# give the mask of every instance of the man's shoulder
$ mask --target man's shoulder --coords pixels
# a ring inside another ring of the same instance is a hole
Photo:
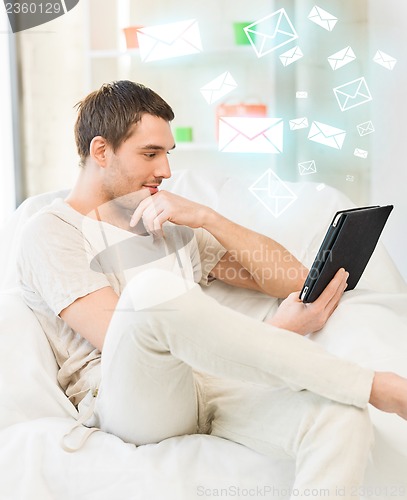
[[[38,239],[46,235],[60,234],[61,232],[73,227],[77,227],[80,220],[71,214],[69,209],[66,205],[62,198],[57,198],[47,205],[43,207],[35,213],[25,222],[21,232],[21,239],[34,238]]]

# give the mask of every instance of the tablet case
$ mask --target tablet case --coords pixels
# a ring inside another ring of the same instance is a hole
[[[392,209],[394,205],[382,206],[377,206],[357,208],[337,212],[334,217],[314,261],[299,297],[303,302],[308,303],[315,301],[326,287],[340,268],[344,268],[349,273],[347,291],[355,288],[377,244],[378,240]]]

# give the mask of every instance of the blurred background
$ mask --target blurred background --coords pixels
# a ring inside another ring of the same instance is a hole
[[[169,102],[177,115],[172,126],[178,146],[171,156],[172,169],[195,169],[209,176],[218,173],[237,176],[250,187],[270,167],[283,182],[315,182],[315,193],[329,185],[341,190],[357,205],[393,204],[395,208],[383,234],[383,241],[403,276],[407,280],[407,169],[405,165],[407,106],[405,91],[407,68],[404,48],[407,44],[407,2],[399,0],[320,0],[316,6],[313,0],[153,0],[81,0],[68,12],[47,23],[12,33],[3,2],[0,6],[0,145],[2,154],[0,194],[0,222],[4,220],[26,197],[47,191],[71,187],[79,169],[73,133],[77,102],[104,83],[120,79],[130,79],[151,87]],[[252,117],[263,118],[256,126],[277,127],[271,134],[271,151],[259,152],[248,144],[254,135]],[[232,123],[236,134],[228,138],[240,142],[235,152],[222,135]],[[322,134],[310,140],[319,124],[323,124]],[[237,116],[243,119],[234,123],[228,118]],[[219,129],[219,117],[227,117],[223,124]]]

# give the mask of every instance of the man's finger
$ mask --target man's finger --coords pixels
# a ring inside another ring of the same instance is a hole
[[[341,298],[347,286],[347,278],[349,277],[349,273],[347,272],[346,271],[339,285],[336,292],[332,298],[328,303],[327,306],[328,314],[331,315],[338,305]]]
[[[135,227],[139,221],[141,219],[144,212],[149,205],[153,202],[152,200],[152,196],[148,196],[146,199],[142,200],[134,212],[129,223],[130,227]]]
[[[345,278],[346,273],[345,269],[341,268],[337,272],[334,277],[314,303],[319,303],[324,309],[337,293],[338,289],[342,288],[343,286],[342,284]]]
[[[163,234],[162,227],[163,223],[167,221],[168,220],[168,216],[166,215],[164,211],[160,212],[162,213],[157,214],[155,218],[153,220],[153,230],[154,234],[158,235],[162,235]]]
[[[145,227],[148,232],[152,234],[156,232],[156,219],[162,214],[164,209],[162,207],[158,208],[155,203],[150,203],[144,210],[142,216],[142,220]]]

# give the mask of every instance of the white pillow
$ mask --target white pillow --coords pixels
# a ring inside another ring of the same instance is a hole
[[[6,292],[0,292],[0,365],[1,369],[0,386],[0,429],[16,423],[39,418],[52,416],[61,417],[74,417],[77,413],[74,407],[68,400],[57,382],[57,366],[56,361],[47,339],[38,321],[33,313],[24,303],[17,289]]]
[[[2,271],[0,274],[0,290],[7,290],[17,286],[17,277],[15,259],[21,231],[25,223],[30,217],[44,206],[48,205],[53,199],[59,196],[66,196],[67,192],[65,189],[60,191],[49,192],[30,197],[23,202],[0,229],[0,240],[2,243],[0,247],[0,260],[2,267]]]

